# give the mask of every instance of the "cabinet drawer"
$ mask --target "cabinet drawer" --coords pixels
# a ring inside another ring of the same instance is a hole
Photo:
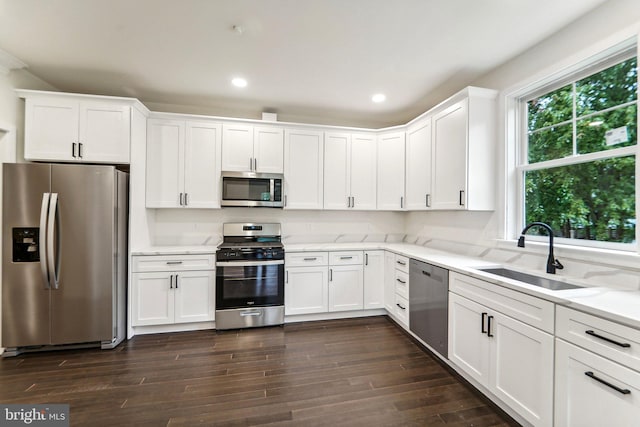
[[[409,325],[409,303],[407,299],[401,296],[396,294],[395,297],[394,314],[396,318],[407,326]]]
[[[328,252],[301,252],[299,253],[285,253],[285,263],[286,267],[313,266],[324,266],[328,265]]]
[[[450,271],[449,290],[497,311],[517,319],[525,323],[550,333],[554,334],[554,303],[478,279]]]
[[[399,295],[406,299],[410,298],[409,297],[409,275],[403,271],[395,270],[395,292]]]
[[[363,264],[363,251],[343,251],[339,252],[329,252],[329,265],[356,265]]]
[[[636,370],[640,372],[640,331],[620,324],[562,306],[558,306],[556,310],[556,336]]]
[[[409,258],[401,255],[396,254],[395,257],[395,268],[406,273],[409,273]]]
[[[556,338],[555,426],[561,427],[570,426],[590,427],[613,426],[637,426],[640,415],[640,374],[623,366]]]
[[[201,255],[152,255],[132,256],[132,272],[152,272],[171,271],[194,270],[213,270],[215,267],[215,258],[213,254],[205,254]]]

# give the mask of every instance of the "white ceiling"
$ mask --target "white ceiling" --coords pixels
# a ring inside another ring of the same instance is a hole
[[[137,97],[145,103],[176,104],[220,111],[236,111],[246,117],[257,116],[261,110],[275,111],[283,118],[307,117],[318,123],[382,125],[404,123],[439,101],[433,98],[434,90],[455,92],[503,62],[519,54],[598,5],[605,0],[201,0],[0,0],[0,48],[25,62],[30,72],[63,91]],[[250,84],[242,90],[229,84],[233,76],[244,76]],[[371,103],[371,94],[385,92],[388,101],[380,104]],[[232,30],[234,24],[243,27],[242,35]]]

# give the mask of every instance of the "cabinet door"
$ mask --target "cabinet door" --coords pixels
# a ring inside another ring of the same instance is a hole
[[[130,107],[116,104],[102,103],[93,103],[81,102],[79,109],[79,140],[81,144],[80,155],[82,161],[110,163],[130,163],[130,142],[131,114]]]
[[[146,172],[146,208],[180,207],[181,194],[184,190],[184,151],[185,123],[180,121],[150,119],[148,122]]]
[[[377,163],[376,142],[373,136],[367,135],[359,135],[355,134],[351,136],[350,155],[350,193],[352,197],[352,208],[360,210],[376,210],[376,169]]]
[[[554,349],[553,336],[507,316],[492,311],[491,334],[494,336],[488,339],[491,343],[490,359],[491,367],[491,378],[489,387],[495,395],[535,426],[552,426],[553,412],[553,369]]]
[[[384,260],[384,306],[388,313],[393,313],[395,309],[395,271],[395,254],[391,252],[385,251]]]
[[[390,134],[381,135],[378,140],[378,172],[377,177],[378,195],[377,208],[380,210],[401,210],[405,208],[404,198],[405,194],[405,134],[402,132]]]
[[[483,313],[488,314],[487,308],[458,295],[450,292],[449,297],[449,319],[448,356],[452,362],[481,384],[488,385],[489,369],[489,347],[490,343],[486,331],[486,320],[483,326]]]
[[[636,426],[640,417],[640,373],[608,360],[595,354],[556,338],[555,426],[564,427]],[[597,380],[605,381],[608,385]]]
[[[406,210],[424,210],[429,209],[432,201],[431,186],[432,156],[432,147],[431,140],[432,136],[431,123],[430,117],[418,123],[409,128],[406,135],[406,177],[405,183],[406,189]]]
[[[172,283],[173,272],[151,272],[149,273],[136,273],[132,275],[132,306],[133,326],[154,325],[171,324],[174,320],[174,291]]]
[[[324,150],[324,209],[346,209],[350,208],[350,198],[349,165],[350,161],[349,157],[350,135],[341,133],[328,133],[325,135]]]
[[[25,117],[25,139],[24,156],[26,160],[77,161],[77,146],[71,145],[78,142],[79,120],[79,105],[77,101],[36,97],[26,99]]]
[[[468,122],[467,107],[468,103],[466,99],[444,110],[433,117],[433,168],[432,183],[433,199],[432,208],[437,209],[465,209],[466,202],[467,162],[467,137],[468,133],[467,126]]]
[[[284,165],[284,134],[283,129],[274,127],[256,127],[254,131],[254,167],[257,172],[264,173],[283,173]]]
[[[363,305],[364,309],[372,309],[385,308],[385,251],[366,251],[364,263],[364,300]]]
[[[324,145],[322,132],[285,130],[285,167],[284,171],[285,179],[285,209],[322,209],[323,203],[323,159]]]
[[[254,131],[252,126],[236,124],[223,124],[222,151],[222,171],[253,171],[254,159],[253,151]]]
[[[220,187],[221,143],[221,128],[219,124],[203,122],[187,122],[184,155],[184,180],[185,206],[191,208],[220,208],[220,203],[219,195]]]
[[[349,265],[347,266],[329,266],[329,312],[356,310],[363,310],[363,265]]]
[[[317,313],[323,313],[328,311],[328,270],[326,266],[319,266],[317,267],[303,267],[289,268],[286,270],[285,285],[285,315],[293,315]]]
[[[215,271],[184,271],[175,273],[174,283],[175,303],[175,323],[180,323],[197,322],[214,320],[215,306]]]

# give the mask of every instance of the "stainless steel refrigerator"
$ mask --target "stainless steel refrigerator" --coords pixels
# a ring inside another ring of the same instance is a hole
[[[26,164],[3,164],[2,225],[2,345],[5,349],[3,356],[12,356],[24,350],[71,344],[100,345],[104,348],[114,348],[125,337],[127,211],[128,175],[112,166],[53,164]]]

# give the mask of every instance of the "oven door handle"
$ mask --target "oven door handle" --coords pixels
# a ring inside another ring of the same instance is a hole
[[[240,316],[244,317],[251,316],[260,316],[262,315],[262,311],[258,311],[254,310],[255,311],[245,311],[240,313]]]
[[[280,265],[284,265],[284,260],[268,260],[266,261],[234,261],[216,262],[216,267],[240,267],[251,266]]]

